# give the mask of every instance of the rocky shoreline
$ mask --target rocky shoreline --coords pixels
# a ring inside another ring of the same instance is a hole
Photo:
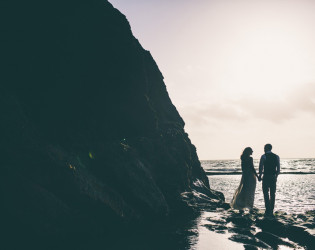
[[[210,199],[202,194],[195,193],[193,199],[186,199],[189,206],[200,212],[199,221],[199,232],[201,226],[210,231],[226,236],[231,241],[242,244],[247,249],[277,249],[280,247],[285,247],[291,249],[314,249],[315,243],[315,210],[308,211],[300,214],[290,214],[280,211],[276,211],[273,216],[264,216],[264,210],[255,208],[251,210],[247,209],[239,210],[232,209],[228,203],[223,202],[225,198],[220,197],[220,200]],[[183,194],[184,198],[187,195]]]
[[[205,208],[204,210],[207,215],[206,221],[203,226],[209,230],[221,234],[228,234],[230,240],[244,244],[245,249],[271,249],[269,248],[276,249],[281,246],[285,246],[289,248],[296,249],[304,248],[307,249],[313,249],[315,245],[315,218],[314,220],[315,211],[310,211],[303,214],[287,214],[283,212],[276,212],[273,217],[264,217],[264,211],[255,208],[251,211],[247,210],[241,211],[230,209],[219,208],[214,210],[214,209]]]

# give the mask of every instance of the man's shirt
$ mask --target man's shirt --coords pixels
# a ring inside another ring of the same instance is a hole
[[[261,177],[264,168],[264,164],[266,160],[266,154],[271,153],[271,151],[267,151],[264,155],[262,155],[260,160],[259,167],[259,174]],[[280,159],[278,155],[276,155],[277,157],[276,173],[278,176],[280,172]]]

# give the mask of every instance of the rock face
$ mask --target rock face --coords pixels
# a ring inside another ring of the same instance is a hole
[[[60,0],[50,1],[34,0],[26,1],[1,1],[1,28],[2,68],[0,88],[0,130],[2,215],[8,232],[21,233],[25,229],[43,232],[61,234],[76,230],[89,230],[123,223],[156,220],[176,213],[186,207],[181,194],[196,191],[220,200],[220,195],[210,190],[208,180],[200,164],[195,149],[184,130],[184,123],[170,99],[163,81],[163,77],[150,53],[143,49],[132,33],[126,17],[105,0]]]

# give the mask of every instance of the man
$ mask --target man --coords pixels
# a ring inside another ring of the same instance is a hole
[[[276,186],[277,178],[280,172],[280,160],[279,156],[271,152],[272,148],[272,144],[267,144],[264,146],[264,150],[265,154],[261,156],[259,167],[259,174],[258,178],[259,182],[261,179],[262,173],[263,175],[262,188],[263,190],[265,205],[266,208],[265,215],[273,215],[273,213],[275,202],[275,198]],[[270,191],[270,195],[269,197],[269,193]]]

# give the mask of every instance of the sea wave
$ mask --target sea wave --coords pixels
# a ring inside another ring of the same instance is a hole
[[[205,171],[207,175],[237,175],[241,174],[241,164],[240,160],[206,160],[200,162]],[[281,169],[281,174],[315,174],[315,159],[307,158],[309,159],[281,159],[280,163]],[[257,172],[258,172],[259,160],[254,158],[254,165]]]

